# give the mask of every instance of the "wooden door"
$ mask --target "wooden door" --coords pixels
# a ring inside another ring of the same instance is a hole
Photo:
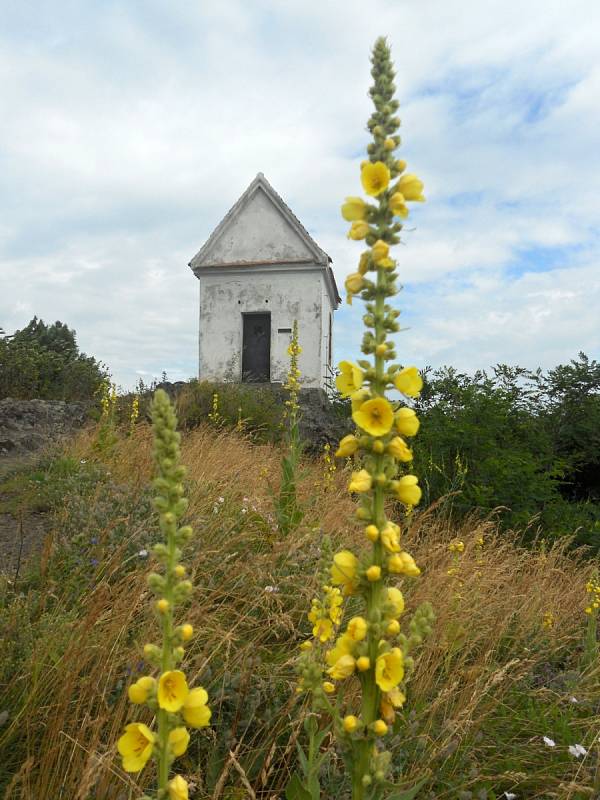
[[[243,314],[242,378],[242,382],[270,382],[270,357],[271,319],[269,313]]]

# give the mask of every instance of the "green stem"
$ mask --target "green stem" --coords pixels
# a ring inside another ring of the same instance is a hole
[[[168,555],[166,567],[166,583],[164,597],[169,603],[168,609],[164,613],[162,623],[163,642],[162,644],[161,673],[169,671],[173,668],[173,593],[175,558],[175,543],[173,534],[170,530],[167,536]],[[158,716],[158,736],[159,744],[158,767],[158,788],[166,793],[169,776],[168,739],[170,730],[168,712],[164,709],[159,709]]]

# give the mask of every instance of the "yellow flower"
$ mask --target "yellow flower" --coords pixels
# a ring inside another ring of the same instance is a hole
[[[412,452],[404,440],[400,437],[396,435],[388,444],[387,449],[388,453],[398,460],[405,463],[412,461],[413,457]]]
[[[401,552],[391,556],[388,560],[388,568],[391,573],[402,574],[415,577],[421,574],[421,571],[410,554],[406,552]]]
[[[348,234],[348,238],[354,240],[362,240],[368,235],[370,228],[367,222],[361,221],[353,221]]]
[[[170,606],[169,602],[166,598],[162,598],[157,601],[156,608],[160,614],[165,613],[169,610]]]
[[[420,423],[415,411],[411,408],[407,407],[403,407],[398,410],[395,415],[395,425],[399,434],[406,436],[415,436],[419,429]]]
[[[387,551],[391,553],[396,553],[400,551],[400,529],[395,523],[388,521],[381,532],[381,541]]]
[[[351,305],[351,296],[359,292],[362,288],[364,284],[364,280],[361,274],[357,272],[349,274],[345,281],[345,288],[348,294],[348,301]]]
[[[168,738],[169,746],[173,756],[177,757],[185,753],[189,742],[190,736],[186,728],[182,726],[170,730]]]
[[[387,693],[387,697],[391,703],[396,709],[402,707],[406,700],[406,696],[401,690],[397,688],[392,689]]]
[[[359,724],[359,721],[357,717],[353,715],[347,715],[343,720],[343,727],[346,733],[353,733],[357,728]]]
[[[349,677],[354,673],[356,664],[354,657],[349,654],[343,656],[335,662],[335,664],[327,670],[328,674],[335,680],[341,680]]]
[[[174,569],[174,572],[177,577],[182,578],[185,576],[186,572],[185,566],[181,564],[177,564]]]
[[[351,401],[351,409],[353,414],[362,407],[362,406],[370,397],[370,393],[368,389],[364,388],[359,390],[352,393],[350,397]]]
[[[373,730],[376,736],[384,736],[388,731],[388,727],[384,720],[378,718],[373,724]]]
[[[402,680],[404,676],[404,663],[402,651],[397,647],[383,654],[376,659],[375,676],[377,684],[382,691],[389,692],[395,688]]]
[[[325,659],[329,666],[333,666],[342,656],[352,654],[356,643],[347,632],[337,638],[334,648],[326,652]]]
[[[385,258],[378,262],[378,266],[387,269],[392,269],[396,267],[396,261],[390,258]]]
[[[361,254],[359,261],[358,270],[359,274],[364,276],[368,271],[370,264],[370,251],[366,251]]]
[[[363,162],[361,170],[361,182],[366,194],[373,196],[377,196],[383,192],[389,184],[390,180],[390,173],[388,167],[382,162],[370,163],[372,162]]]
[[[340,373],[336,378],[336,386],[343,397],[347,397],[358,391],[363,384],[364,376],[363,372],[357,365],[352,362],[346,361],[341,361],[338,366]]]
[[[354,642],[362,641],[365,637],[367,633],[367,622],[363,617],[357,616],[350,620],[347,627],[347,634]]]
[[[322,683],[322,687],[325,692],[329,694],[334,693],[335,691],[335,685],[328,681],[326,681]]]
[[[348,486],[348,491],[352,493],[361,493],[368,492],[372,485],[372,477],[368,471],[364,469],[352,474],[352,478]]]
[[[128,688],[128,695],[131,702],[135,704],[141,704],[145,703],[156,685],[156,681],[153,677],[147,676],[143,676]]]
[[[335,457],[348,457],[355,454],[359,447],[359,441],[354,435],[347,435],[340,440],[338,449],[335,453]]]
[[[125,728],[125,732],[118,741],[118,750],[122,758],[123,769],[128,772],[138,772],[143,768],[151,756],[156,736],[147,726],[141,723],[130,723]]]
[[[183,672],[178,670],[164,672],[160,677],[158,687],[157,698],[159,707],[170,712],[177,712],[182,708],[188,696],[189,690],[185,676]]]
[[[397,389],[405,395],[411,397],[417,397],[423,387],[423,381],[416,367],[412,366],[404,368],[397,373],[394,378],[394,382]]]
[[[374,582],[380,580],[381,576],[381,568],[377,565],[371,565],[366,571],[366,577],[370,582]]]
[[[211,717],[211,710],[207,707],[208,695],[205,689],[201,687],[197,687],[190,691],[183,706],[183,716],[186,723],[193,728],[200,728],[208,725]]]
[[[399,192],[394,192],[389,202],[389,207],[393,215],[405,218],[408,216],[409,212],[408,206],[406,204],[403,194]]]
[[[399,479],[401,480],[395,482],[395,490],[397,498],[406,505],[411,507],[417,505],[421,498],[422,493],[420,488],[418,485],[418,478],[413,475],[406,475]]]
[[[368,656],[360,656],[356,661],[356,667],[359,671],[364,672],[370,669],[370,660]]]
[[[423,183],[415,174],[404,174],[397,183],[397,189],[404,197],[406,201],[420,202],[424,202],[425,198],[422,193],[423,191]]]
[[[188,800],[189,796],[188,791],[188,784],[182,776],[178,775],[168,782],[169,800]]]
[[[335,585],[341,585],[346,594],[352,594],[356,588],[357,578],[358,559],[350,550],[342,550],[334,555],[331,571],[332,583]]]
[[[312,630],[314,637],[319,639],[323,643],[329,640],[333,634],[333,625],[331,620],[323,617],[316,622]]]
[[[366,216],[367,205],[363,199],[359,197],[346,197],[346,201],[342,206],[342,215],[344,219],[351,222],[364,220]]]
[[[389,245],[385,242],[380,239],[373,245],[372,252],[372,256],[373,260],[376,264],[383,260],[387,258],[389,253]]]
[[[387,590],[385,606],[386,604],[385,617],[393,619],[400,617],[404,610],[405,606],[404,599],[402,593],[396,587],[389,587]]]
[[[376,436],[382,436],[388,433],[392,426],[394,419],[394,414],[390,404],[384,397],[376,397],[363,403],[357,411],[353,412],[352,416],[355,423],[369,434]]]
[[[392,150],[396,147],[396,143],[393,139],[389,138],[386,138],[383,143],[384,149],[391,151]]]

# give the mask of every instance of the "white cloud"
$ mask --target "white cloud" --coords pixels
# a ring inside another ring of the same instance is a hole
[[[228,0],[218,4],[149,1],[144,7],[68,2],[60,20],[47,5],[33,21],[22,4],[5,15],[0,71],[5,77],[0,105],[0,323],[8,330],[24,325],[34,313],[75,326],[82,348],[107,362],[120,382],[131,386],[139,373],[188,377],[196,368],[197,292],[187,262],[257,172],[262,170],[333,260],[339,284],[354,267],[361,247],[347,241],[338,209],[343,196],[358,191],[357,168],[366,140],[368,51],[377,34],[386,31],[393,47],[403,123],[403,156],[424,179],[429,202],[416,210],[398,255],[406,293],[399,299],[411,330],[400,339],[408,360],[476,367],[502,361],[549,365],[570,359],[581,348],[597,356],[598,334],[591,300],[597,299],[599,184],[596,132],[600,124],[597,43],[600,7],[594,0],[512,0],[407,2],[343,0],[321,3]],[[359,337],[360,303],[336,315],[337,355],[351,356]]]

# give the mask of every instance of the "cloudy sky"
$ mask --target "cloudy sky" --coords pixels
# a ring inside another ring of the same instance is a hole
[[[428,203],[414,207],[399,256],[405,289],[400,298],[406,330],[398,346],[401,361],[473,369],[501,362],[547,367],[566,362],[580,351],[600,357],[600,3],[595,0],[177,0],[0,0],[0,325],[10,334],[36,314],[48,322],[60,319],[76,329],[81,349],[104,361],[124,388],[166,371],[171,379],[186,379],[197,370],[197,282],[186,264],[258,171],[262,171],[333,260],[339,286],[355,266],[361,245],[348,241],[338,207],[345,196],[359,193],[359,168],[367,141],[369,51],[377,35],[386,34],[393,48],[403,126],[401,155],[424,181]],[[355,357],[360,333],[360,302],[335,314],[336,357]]]

